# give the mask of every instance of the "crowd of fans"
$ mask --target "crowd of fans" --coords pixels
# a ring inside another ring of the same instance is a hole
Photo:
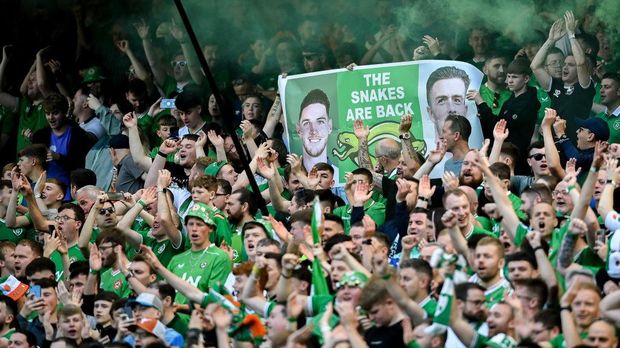
[[[548,34],[535,31],[524,41],[482,27],[434,26],[430,22],[405,32],[397,17],[400,1],[376,0],[362,14],[345,1],[332,13],[311,1],[291,1],[264,10],[259,5],[234,1],[227,5],[234,15],[214,28],[190,11],[207,62],[228,107],[218,105],[180,20],[161,17],[173,8],[165,1],[125,1],[122,16],[103,1],[82,1],[72,9],[51,3],[7,11],[27,13],[6,20],[22,30],[7,30],[0,65],[0,149],[2,166],[0,195],[0,347],[18,348],[49,347],[270,347],[617,347],[620,322],[620,201],[620,190],[620,78],[614,25],[594,19],[595,5],[557,15],[538,12]],[[464,114],[449,109],[436,149],[418,154],[411,143],[412,116],[400,118],[400,141],[384,139],[369,152],[367,126],[359,119],[351,126],[360,144],[355,169],[340,188],[331,162],[307,167],[299,154],[289,153],[283,141],[283,114],[276,77],[357,65],[425,59],[468,61],[486,75],[482,86],[445,101],[447,109],[466,100],[476,105],[486,143],[479,150],[468,147],[472,126]],[[189,8],[224,13],[216,3],[198,3]],[[447,162],[441,179],[428,178],[435,165]],[[259,26],[252,10],[271,20]],[[243,157],[233,143],[235,136],[243,143]],[[251,177],[243,169],[242,157],[248,158]],[[259,193],[249,188],[251,179],[258,181]]]

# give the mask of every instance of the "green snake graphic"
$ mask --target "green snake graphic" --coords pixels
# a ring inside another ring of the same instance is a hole
[[[359,143],[357,138],[353,132],[347,131],[343,131],[338,134],[337,141],[338,149],[336,148],[332,149],[332,154],[341,161],[349,159],[358,165],[357,155],[359,148]],[[375,125],[370,128],[368,139],[368,143],[369,147],[373,144],[383,139],[390,138],[399,141],[399,122],[387,121]],[[423,140],[417,139],[412,135],[412,143],[415,150],[420,153],[424,154],[426,151],[426,144]]]

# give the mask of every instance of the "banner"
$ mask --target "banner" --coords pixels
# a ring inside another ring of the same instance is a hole
[[[353,70],[339,69],[290,76],[279,79],[279,89],[284,110],[286,142],[290,152],[302,155],[305,168],[309,171],[315,163],[324,162],[332,164],[336,171],[335,180],[339,183],[344,183],[344,174],[358,168],[358,140],[353,131],[354,120],[361,119],[370,129],[368,140],[371,158],[374,164],[374,146],[382,139],[391,138],[399,141],[399,119],[406,114],[412,114],[411,136],[415,150],[424,155],[435,148],[445,119],[450,114],[466,115],[472,126],[472,134],[469,139],[470,147],[480,148],[483,138],[475,104],[465,98],[468,89],[479,89],[483,75],[478,69],[467,63],[455,61],[439,61],[431,60],[363,66],[357,66]],[[434,169],[432,177],[436,177],[442,173],[444,160]]]

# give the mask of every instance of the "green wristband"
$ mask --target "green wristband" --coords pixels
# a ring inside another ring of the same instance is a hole
[[[138,199],[138,204],[139,204],[144,208],[148,207],[147,206],[146,202],[142,199],[140,199],[139,201]]]

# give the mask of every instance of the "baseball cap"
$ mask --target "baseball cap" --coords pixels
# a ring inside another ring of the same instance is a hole
[[[577,127],[584,128],[588,130],[594,134],[597,140],[605,141],[609,139],[610,134],[609,127],[606,121],[598,117],[591,117],[587,119],[581,119],[577,118],[576,123]]]
[[[268,239],[274,239],[274,232],[273,227],[270,222],[262,218],[256,218],[258,219],[248,221],[243,225],[242,230],[242,239],[243,237],[246,229],[246,225],[253,223],[261,226],[265,232]]]
[[[362,288],[366,285],[368,281],[368,277],[364,274],[360,272],[356,271],[351,271],[344,274],[341,279],[337,282],[336,287],[338,290],[346,285],[351,286]]]
[[[150,318],[142,318],[137,324],[136,322],[136,327],[140,328],[155,336],[163,341],[165,341],[166,328],[163,323],[156,319]]]
[[[215,228],[216,225],[209,215],[209,208],[206,204],[198,202],[193,205],[189,210],[185,217],[185,221],[186,225],[189,217],[195,217],[200,219],[206,224],[211,226]]]
[[[156,309],[163,313],[163,304],[159,298],[155,294],[144,292],[136,298],[127,302],[127,306],[132,308],[136,305],[140,305],[144,307],[151,307]]]
[[[207,175],[216,176],[223,166],[227,164],[227,162],[225,161],[219,161],[217,162],[211,163],[206,169],[205,167],[204,174]]]
[[[86,71],[83,78],[83,83],[88,83],[100,81],[106,79],[106,77],[104,76],[102,67],[98,66],[90,66]]]
[[[109,140],[109,147],[113,149],[130,149],[128,136],[123,134],[117,134],[112,136],[111,136]]]

